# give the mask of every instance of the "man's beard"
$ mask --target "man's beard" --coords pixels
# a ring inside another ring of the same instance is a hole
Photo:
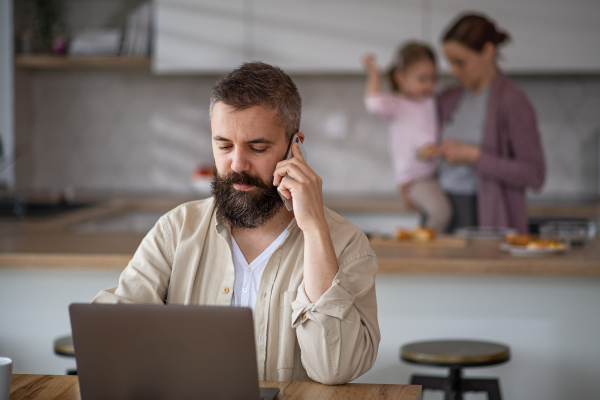
[[[273,218],[279,211],[283,204],[275,186],[264,183],[259,177],[249,175],[243,172],[237,173],[232,171],[224,176],[219,175],[215,164],[213,167],[214,179],[211,185],[212,191],[217,209],[217,218],[225,221],[229,224],[231,228],[255,228],[263,225]],[[238,190],[233,187],[234,183],[245,185],[251,185],[255,187],[247,191]]]

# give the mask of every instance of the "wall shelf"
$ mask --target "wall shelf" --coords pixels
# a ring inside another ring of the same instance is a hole
[[[80,57],[76,57],[49,55],[16,55],[14,61],[16,68],[31,69],[57,69],[80,68],[117,69],[150,69],[152,61],[151,57],[130,57],[108,56]]]

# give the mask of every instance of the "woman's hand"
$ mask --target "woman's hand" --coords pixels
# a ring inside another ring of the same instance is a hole
[[[274,176],[273,185],[279,185],[279,190],[282,195],[288,199],[293,198],[293,208],[297,223],[300,229],[305,232],[322,228],[327,227],[323,209],[322,180],[308,165],[300,152],[298,144],[294,143],[292,147],[293,158],[282,161],[278,163],[274,172]],[[289,175],[292,179],[285,175]]]
[[[473,165],[478,161],[481,154],[481,151],[479,147],[461,141],[447,140],[442,143],[440,150],[440,154],[449,164],[468,164]]]

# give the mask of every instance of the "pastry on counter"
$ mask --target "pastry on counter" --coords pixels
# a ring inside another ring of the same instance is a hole
[[[395,235],[398,240],[407,240],[411,239],[411,235],[410,231],[402,229],[403,228],[398,228]]]
[[[423,227],[417,227],[412,230],[411,235],[414,240],[424,242],[432,241],[435,237],[436,236],[435,232],[431,229]]]
[[[536,239],[527,244],[526,248],[530,250],[545,249],[562,249],[566,248],[564,243],[560,243],[552,239]]]
[[[402,228],[398,228],[395,235],[396,239],[401,240],[413,240],[421,242],[427,242],[433,240],[435,237],[435,232],[430,229],[422,227],[416,227],[410,231]]]
[[[526,246],[534,240],[534,238],[530,235],[526,235],[522,234],[520,235],[510,235],[506,237],[506,242],[509,244],[519,246]]]

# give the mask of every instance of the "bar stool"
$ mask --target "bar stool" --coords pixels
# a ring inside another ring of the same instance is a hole
[[[60,337],[54,341],[54,353],[60,356],[75,358],[75,354],[72,336],[70,335],[68,336]],[[77,375],[77,371],[78,370],[74,369],[67,370],[67,375]]]
[[[421,375],[412,375],[410,384],[421,385],[423,389],[440,390],[445,391],[445,400],[462,400],[464,392],[486,392],[489,400],[501,400],[500,388],[498,379],[488,379],[462,378],[462,368],[481,367],[501,364],[510,360],[510,350],[507,346],[496,343],[466,340],[442,340],[438,341],[427,341],[410,343],[400,347],[400,359],[412,364],[450,368],[449,377],[440,377]]]

